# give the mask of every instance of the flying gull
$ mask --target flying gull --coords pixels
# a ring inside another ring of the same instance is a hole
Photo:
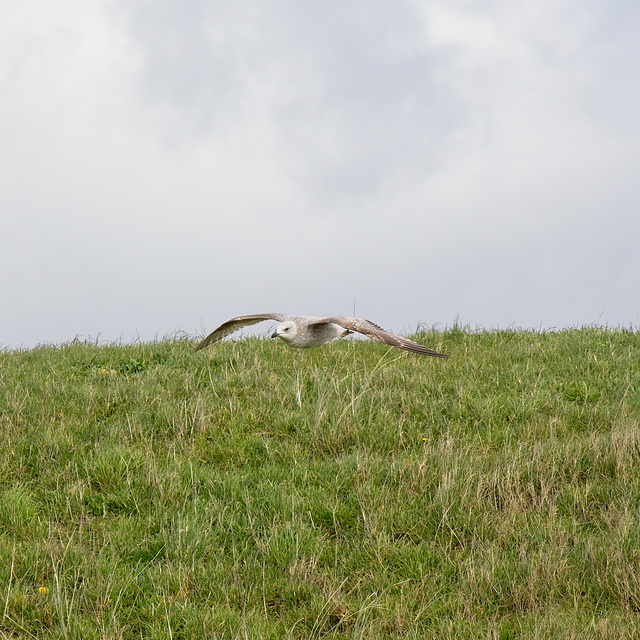
[[[430,349],[418,343],[387,331],[370,321],[359,318],[335,316],[321,318],[309,316],[291,316],[280,313],[265,313],[239,316],[226,321],[200,342],[194,350],[200,350],[218,341],[245,326],[252,325],[265,320],[275,320],[280,322],[271,338],[280,338],[291,347],[309,348],[323,345],[338,337],[343,337],[356,331],[380,342],[412,352],[435,357],[445,358],[449,356]]]

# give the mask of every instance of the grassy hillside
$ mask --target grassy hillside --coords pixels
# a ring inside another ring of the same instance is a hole
[[[445,361],[416,356],[371,342],[338,342],[314,351],[295,351],[276,341],[253,339],[222,343],[196,354],[189,339],[128,346],[69,345],[0,353],[0,632],[3,638],[517,638],[640,638],[640,334],[592,328],[544,333],[516,331],[469,332],[456,329],[417,335],[419,341],[453,356]]]

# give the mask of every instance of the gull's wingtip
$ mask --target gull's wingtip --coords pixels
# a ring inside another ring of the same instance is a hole
[[[202,340],[195,346],[194,351],[194,352],[198,352],[206,347],[211,343],[210,336],[208,336]]]

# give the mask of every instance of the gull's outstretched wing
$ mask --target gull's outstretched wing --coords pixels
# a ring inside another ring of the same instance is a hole
[[[326,324],[330,323],[339,325],[348,330],[363,334],[373,339],[395,347],[416,353],[434,357],[445,358],[451,357],[449,355],[437,352],[409,339],[396,335],[383,329],[374,323],[365,319],[349,317],[328,317],[317,320],[309,325]]]
[[[235,317],[225,322],[216,329],[205,338],[195,347],[195,351],[201,350],[211,344],[218,341],[234,332],[242,327],[255,324],[265,320],[274,320],[282,322],[290,317],[286,314],[278,313],[267,313],[263,314],[254,314]]]

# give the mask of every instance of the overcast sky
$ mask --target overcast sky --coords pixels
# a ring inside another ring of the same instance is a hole
[[[317,315],[357,313],[397,332],[411,333],[418,325],[557,328],[595,323],[640,326],[640,4],[635,0],[406,0],[276,1],[25,0],[0,7],[0,347],[15,348],[80,339],[107,341],[153,340],[183,332],[197,336],[235,315],[269,311]]]

